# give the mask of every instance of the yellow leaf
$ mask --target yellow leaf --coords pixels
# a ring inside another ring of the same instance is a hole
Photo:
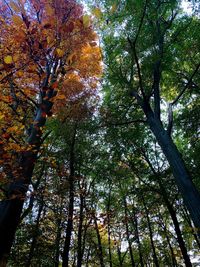
[[[114,3],[111,8],[111,13],[114,13],[117,9],[117,3]]]
[[[89,27],[90,25],[90,16],[88,15],[84,15],[83,18],[83,23],[84,27]]]
[[[4,62],[7,64],[12,64],[13,60],[12,56],[8,55],[9,56],[4,57]]]
[[[10,1],[10,7],[16,12],[20,12],[20,8],[17,4],[12,1],[11,3]]]
[[[56,50],[56,55],[57,53],[58,57],[62,57],[64,54],[65,53],[62,49],[58,48]]]
[[[4,119],[5,115],[4,114],[0,114],[0,120]]]
[[[102,15],[101,9],[99,8],[94,8],[92,11],[93,15],[97,17],[98,18],[100,18]]]
[[[18,26],[22,26],[20,25],[23,24],[23,21],[21,17],[17,15],[13,15],[12,19],[14,23]]]
[[[62,94],[62,95],[55,96],[57,97],[55,98],[61,100],[66,99],[65,95]]]

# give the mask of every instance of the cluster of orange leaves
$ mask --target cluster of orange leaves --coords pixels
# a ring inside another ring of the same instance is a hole
[[[97,84],[102,71],[101,62],[101,52],[97,42],[97,36],[92,28],[92,24],[89,16],[83,14],[83,8],[73,0],[18,0],[5,2],[0,0],[0,112],[0,163],[2,163],[10,157],[16,152],[26,149],[26,142],[27,130],[33,122],[34,113],[37,105],[41,100],[41,92],[43,89],[44,80],[48,80],[48,88],[52,88],[57,91],[57,95],[50,100],[53,102],[53,114],[65,114],[69,108],[75,106],[75,108],[70,108],[70,112],[78,113],[82,113],[81,107],[87,107],[86,103],[91,96],[95,96]],[[71,114],[71,117],[77,117],[77,114]]]

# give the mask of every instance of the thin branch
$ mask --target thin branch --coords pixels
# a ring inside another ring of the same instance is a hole
[[[171,135],[173,124],[173,114],[172,105],[170,102],[168,105],[168,123],[167,132],[170,136]]]
[[[188,88],[192,82],[192,80],[198,71],[200,67],[200,62],[195,69],[193,73],[189,79],[187,83],[183,89],[180,93],[171,104],[172,106],[176,104]]]
[[[135,37],[135,41],[134,39],[133,43],[136,44],[138,38],[143,24],[144,18],[146,14],[147,2],[147,0],[145,2],[145,3],[142,15],[138,29],[136,36]]]
[[[108,124],[101,125],[101,127],[115,126],[128,125],[134,123],[146,123],[146,120],[139,119],[137,120],[132,120],[124,122],[107,123]]]
[[[138,58],[136,49],[135,40],[134,42],[130,40],[129,36],[127,39],[133,51],[133,53],[135,60],[137,68],[137,70],[139,81],[139,86],[144,100],[145,98],[146,100],[146,97],[144,91],[143,85],[142,78],[141,70],[139,62],[139,58]]]

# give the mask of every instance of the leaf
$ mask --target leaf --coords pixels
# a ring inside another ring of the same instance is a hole
[[[56,49],[56,53],[58,57],[62,57],[65,53],[62,49],[58,48]]]
[[[54,15],[54,11],[52,7],[49,5],[47,5],[46,8],[46,12],[49,17],[50,15],[50,17]]]
[[[68,56],[67,61],[68,65],[71,65],[75,59],[76,57],[74,53],[72,53],[72,54]]]
[[[13,63],[13,59],[12,56],[8,55],[9,56],[4,57],[4,62],[7,64],[12,64]]]
[[[118,6],[117,3],[114,3],[111,8],[111,13],[114,13],[117,9]]]
[[[20,12],[21,11],[19,6],[15,3],[13,2],[14,1],[10,2],[10,7],[16,12]]]
[[[84,15],[83,18],[83,24],[85,28],[86,26],[86,28],[90,26],[90,16],[88,15]]]
[[[54,90],[55,89],[58,87],[58,82],[56,82],[58,81],[54,82],[51,86]]]
[[[57,99],[61,100],[66,99],[66,96],[63,94],[56,96],[56,100]]]
[[[12,19],[14,23],[18,26],[21,26],[23,23],[23,21],[21,17],[17,15],[13,15]]]
[[[102,14],[101,9],[99,8],[94,8],[92,11],[92,13],[95,17],[100,18],[101,18]]]

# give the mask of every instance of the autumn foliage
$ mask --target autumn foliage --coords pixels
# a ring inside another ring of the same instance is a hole
[[[45,139],[45,125],[48,116],[59,116],[60,120],[75,119],[82,119],[93,110],[90,99],[95,99],[98,80],[101,74],[101,53],[97,43],[97,36],[93,30],[90,17],[83,14],[83,8],[73,0],[17,0],[15,1],[0,1],[0,128],[0,162],[1,166],[0,173],[0,184],[1,194],[0,211],[3,215],[0,222],[0,259],[6,258],[9,252],[16,229],[19,222],[23,204],[32,175],[37,156]]]
[[[12,159],[16,160],[16,153],[31,148],[27,146],[27,141],[30,129],[33,127],[39,128],[44,125],[37,125],[37,118],[34,119],[36,109],[42,105],[46,100],[50,100],[53,107],[53,113],[58,113],[62,108],[62,116],[64,116],[66,107],[77,105],[72,110],[78,113],[81,106],[85,105],[86,100],[95,94],[98,78],[101,73],[100,54],[100,50],[96,42],[97,37],[95,32],[93,31],[89,15],[83,15],[83,11],[82,7],[72,0],[46,1],[32,0],[30,1],[20,0],[7,2],[1,1],[0,18],[0,88],[1,92],[0,99],[0,118],[1,124],[0,135],[1,155],[0,162],[6,165],[1,175],[1,182],[5,183],[8,178],[6,174],[7,165],[15,164]],[[52,115],[52,110],[48,110],[42,109],[42,117],[45,118]]]

